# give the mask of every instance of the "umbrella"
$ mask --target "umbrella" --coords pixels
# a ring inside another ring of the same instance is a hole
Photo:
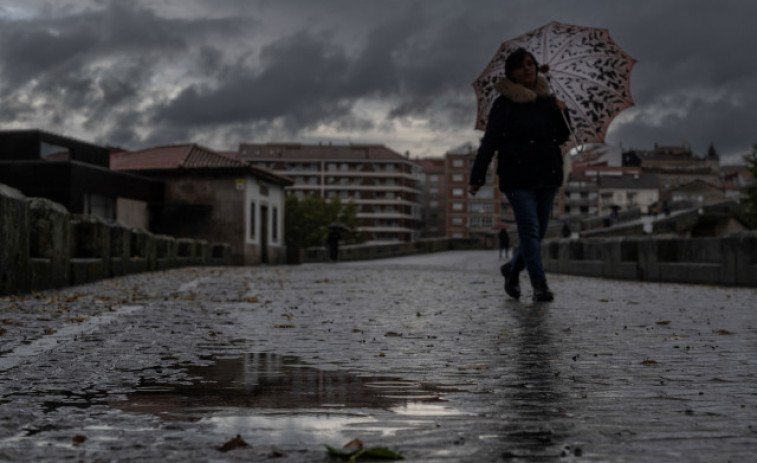
[[[490,109],[498,94],[494,88],[495,83],[505,76],[505,58],[521,46],[531,52],[540,64],[549,66],[547,76],[554,95],[566,103],[574,131],[574,144],[603,143],[606,131],[613,118],[622,110],[634,104],[630,92],[630,71],[636,61],[616,45],[606,29],[591,28],[552,22],[542,27],[503,43],[478,79],[473,84],[478,100],[478,110],[476,128],[484,131]]]
[[[338,222],[334,222],[329,224],[329,229],[343,231],[348,232],[351,230],[350,229],[346,224]]]

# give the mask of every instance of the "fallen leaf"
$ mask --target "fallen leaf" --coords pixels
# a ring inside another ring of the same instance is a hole
[[[291,324],[277,324],[273,327],[275,328],[286,329],[291,328],[295,328],[295,325]]]
[[[72,440],[73,445],[76,446],[77,446],[85,442],[87,438],[85,437],[87,436],[79,435],[75,435]]]
[[[647,366],[657,365],[659,363],[655,361],[650,359],[647,359],[643,361],[640,363]]]
[[[259,302],[259,299],[256,297],[250,297],[245,300],[249,303],[255,303]]]
[[[44,330],[44,334],[49,335],[55,334],[56,330],[49,328]]]
[[[250,446],[243,440],[239,434],[236,437],[223,444],[219,449],[220,451],[225,452],[239,448]]]
[[[400,337],[403,335],[400,333],[390,331],[385,334],[385,337]]]
[[[363,448],[363,444],[361,440],[359,439],[354,439],[343,446],[345,447],[343,448],[361,449]]]
[[[723,329],[713,331],[717,334],[722,335],[728,335],[732,334],[730,331]]]
[[[658,325],[663,326],[669,325],[672,322],[670,321],[659,321],[655,323]]]

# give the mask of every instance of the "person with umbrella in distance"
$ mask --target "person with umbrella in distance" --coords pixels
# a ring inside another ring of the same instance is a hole
[[[507,56],[505,63],[505,77],[497,81],[494,87],[498,94],[490,110],[484,134],[471,170],[469,192],[473,197],[485,182],[487,169],[497,152],[499,188],[509,200],[515,216],[519,241],[511,259],[500,268],[505,280],[505,291],[510,297],[519,298],[521,294],[519,275],[525,268],[530,278],[534,301],[551,301],[555,298],[548,285],[541,258],[541,241],[545,236],[554,198],[563,181],[563,159],[560,145],[568,140],[570,132],[565,104],[551,95],[549,84],[540,74],[539,64],[533,54],[524,48],[519,48]]]

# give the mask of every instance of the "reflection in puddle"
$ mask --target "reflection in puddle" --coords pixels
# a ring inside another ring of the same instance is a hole
[[[379,426],[381,419],[392,421],[396,418],[419,419],[461,414],[443,399],[442,394],[451,390],[391,377],[362,377],[340,371],[326,371],[302,365],[297,358],[270,354],[249,354],[239,358],[218,358],[209,366],[191,367],[186,370],[188,379],[178,384],[147,382],[140,385],[135,393],[129,394],[125,403],[110,404],[125,411],[154,414],[165,420],[195,421],[210,424],[225,436],[240,434],[253,441],[264,441],[274,444],[336,443],[351,440],[344,433],[351,425],[388,435],[400,429],[394,421],[391,426]]]

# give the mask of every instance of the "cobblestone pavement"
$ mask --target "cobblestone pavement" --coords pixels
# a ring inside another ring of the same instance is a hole
[[[0,461],[330,461],[323,443],[337,448],[357,437],[368,447],[387,447],[417,462],[554,461],[648,462],[749,462],[757,451],[757,338],[754,289],[611,281],[550,274],[556,301],[544,304],[531,304],[529,290],[519,302],[504,298],[496,251],[471,251],[362,262],[279,267],[195,268],[132,276],[21,297],[0,298]],[[237,435],[248,445],[235,447],[229,441]]]

